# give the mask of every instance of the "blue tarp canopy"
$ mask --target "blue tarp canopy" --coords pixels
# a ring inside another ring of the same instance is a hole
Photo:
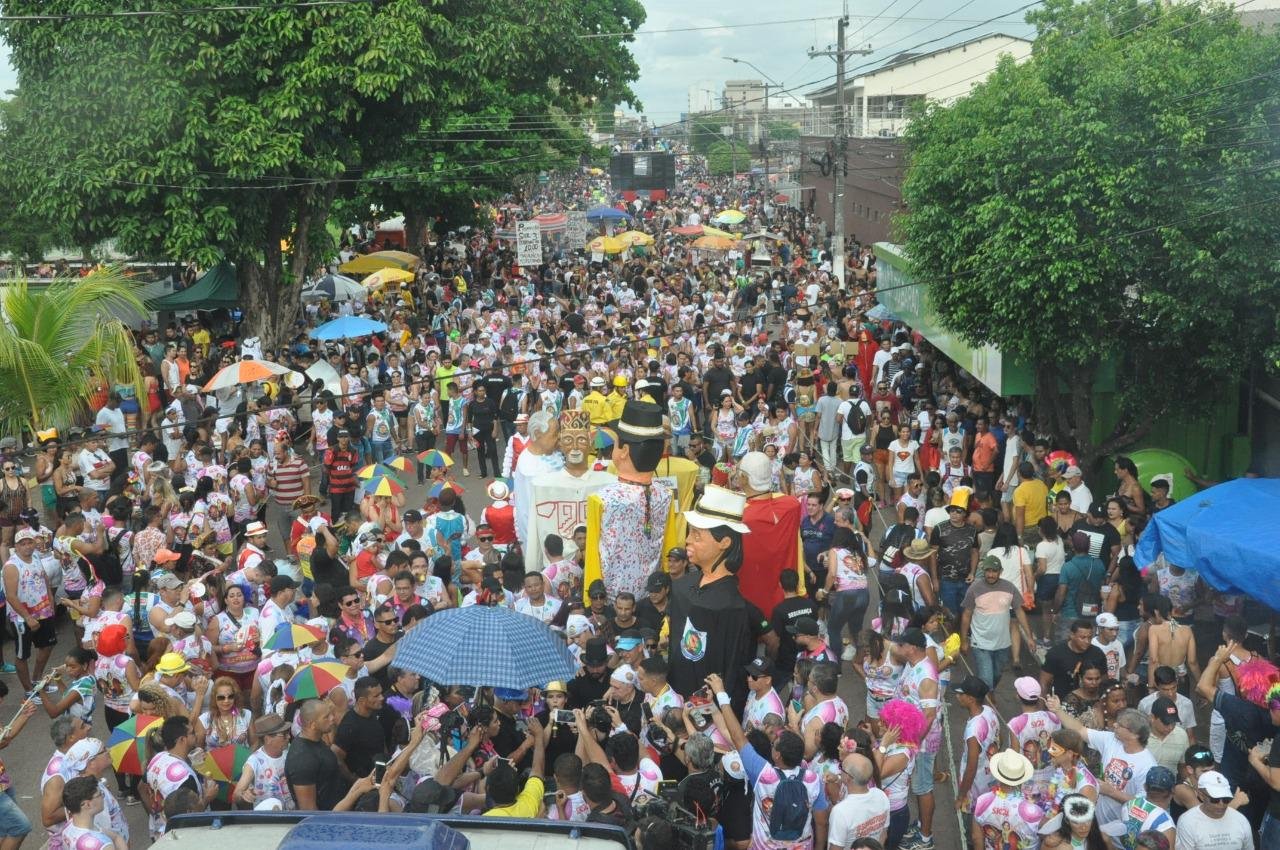
[[[1163,554],[1167,562],[1198,572],[1208,585],[1221,592],[1247,595],[1275,610],[1280,610],[1280,503],[1280,479],[1241,478],[1214,486],[1154,515],[1136,546],[1135,561],[1143,570]]]

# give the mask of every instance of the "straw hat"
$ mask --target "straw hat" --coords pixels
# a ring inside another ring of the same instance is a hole
[[[749,533],[750,529],[742,521],[746,503],[746,496],[716,485],[708,485],[694,508],[683,513],[688,525],[703,529],[710,529],[724,526],[741,533]]]

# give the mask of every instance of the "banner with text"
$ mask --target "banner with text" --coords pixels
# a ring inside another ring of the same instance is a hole
[[[541,237],[541,225],[536,221],[522,221],[517,224],[517,263],[523,267],[537,267],[542,263],[543,257]]]

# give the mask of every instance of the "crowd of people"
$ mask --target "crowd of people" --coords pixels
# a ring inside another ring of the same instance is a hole
[[[554,242],[541,269],[517,268],[511,245],[480,229],[425,249],[414,281],[361,303],[315,304],[282,350],[196,319],[141,333],[136,354],[145,385],[102,387],[91,428],[41,435],[26,466],[18,446],[3,446],[3,585],[24,709],[0,738],[4,748],[37,710],[52,716],[53,753],[39,780],[40,815],[52,850],[133,846],[125,807],[145,805],[153,840],[173,815],[213,808],[445,812],[622,824],[641,846],[727,846],[757,850],[933,850],[940,787],[951,787],[970,846],[984,850],[1280,848],[1280,756],[1268,747],[1280,722],[1280,674],[1247,624],[1247,599],[1216,593],[1174,563],[1139,571],[1134,546],[1150,516],[1172,503],[1166,479],[1143,484],[1129,458],[1114,458],[1115,494],[1095,498],[1079,465],[1038,433],[1028,407],[994,397],[905,326],[867,318],[875,303],[875,252],[851,240],[842,288],[814,215],[738,183],[687,173],[671,196],[618,202],[653,247],[599,259]],[[438,610],[467,605],[496,605],[542,621],[568,643],[575,675],[520,690],[429,680],[396,663],[399,640]],[[587,203],[608,190],[583,173],[556,177],[540,196],[509,202],[495,222]],[[244,358],[274,360],[309,377],[202,392],[217,369]],[[755,237],[728,253],[699,250],[687,238],[731,205]],[[16,848],[32,827],[13,797],[29,780],[0,773],[0,847]],[[137,772],[113,764],[105,740],[138,717],[154,718]],[[345,313],[378,317],[386,333],[321,344],[309,332]],[[249,751],[238,774],[216,782],[206,768],[211,751],[231,744]],[[290,683],[318,663],[339,671],[326,689],[303,697]],[[403,482],[384,491],[365,488],[368,474]],[[409,483],[431,487],[422,501],[409,499]],[[964,729],[952,738],[946,718],[958,712]],[[1011,679],[1016,701],[994,698]]]

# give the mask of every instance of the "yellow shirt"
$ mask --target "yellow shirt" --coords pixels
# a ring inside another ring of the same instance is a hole
[[[628,396],[620,392],[611,392],[605,399],[608,404],[609,416],[608,421],[620,420]]]
[[[610,421],[609,416],[610,407],[605,395],[593,390],[584,397],[581,403],[581,409],[588,412],[592,425],[602,425]]]
[[[1029,479],[1021,482],[1015,489],[1013,497],[1013,504],[1015,509],[1020,506],[1024,507],[1024,528],[1034,528],[1040,520],[1048,515],[1048,490],[1045,484],[1038,479]]]
[[[544,784],[542,779],[537,777],[530,777],[515,802],[510,805],[491,809],[483,813],[484,816],[519,818],[533,819],[537,817],[541,809],[544,792]]]
[[[202,354],[207,356],[211,342],[211,334],[207,329],[199,328],[191,334],[193,343],[198,347]]]

